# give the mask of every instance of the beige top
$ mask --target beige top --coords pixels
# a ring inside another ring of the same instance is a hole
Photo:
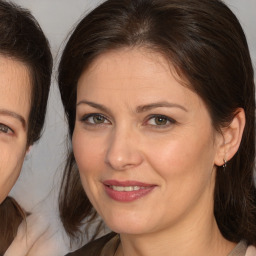
[[[119,235],[118,235],[114,233],[110,233],[88,244],[76,251],[68,254],[65,256],[114,256],[120,243]],[[240,241],[236,246],[227,256],[256,256],[256,247],[252,246],[248,247],[245,241]]]
[[[255,247],[250,246],[248,249],[246,242],[244,241],[240,241],[236,246],[227,256],[256,256],[256,251]],[[114,255],[117,249],[120,242],[119,237],[120,236],[116,235],[106,243],[100,255],[101,256],[105,256]]]

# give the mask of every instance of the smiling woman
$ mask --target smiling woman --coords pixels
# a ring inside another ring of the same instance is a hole
[[[25,213],[15,200],[7,196],[19,176],[25,156],[28,151],[30,146],[39,139],[44,122],[51,77],[52,59],[48,43],[40,27],[29,12],[9,2],[0,1],[0,152],[0,231],[0,255],[3,255],[13,240],[16,234],[18,226],[25,216]]]
[[[232,256],[256,255],[256,192],[253,179],[255,152],[255,108],[253,70],[246,39],[237,18],[222,1],[194,0],[108,0],[82,19],[73,32],[64,50],[59,67],[59,87],[69,126],[69,133],[72,144],[63,179],[60,197],[60,214],[65,228],[72,238],[78,237],[82,222],[92,223],[98,215],[113,232],[68,255],[101,255],[115,256],[128,255],[163,256],[211,255]],[[92,241],[98,235],[96,228]]]

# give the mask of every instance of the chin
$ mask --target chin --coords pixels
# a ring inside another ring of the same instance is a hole
[[[107,219],[105,222],[108,227],[113,231],[120,234],[131,234],[136,235],[140,234],[147,233],[149,228],[149,224],[147,221],[147,223],[140,218],[136,218],[136,220],[133,219],[135,218],[129,218],[125,216],[119,215],[121,217],[116,217],[113,219]]]

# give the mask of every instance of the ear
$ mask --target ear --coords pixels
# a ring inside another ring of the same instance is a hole
[[[235,116],[231,122],[228,127],[224,127],[221,129],[222,133],[219,139],[219,140],[216,157],[215,158],[215,163],[218,167],[224,164],[224,160],[228,162],[236,153],[237,152],[240,145],[245,125],[246,121],[244,110],[245,109],[239,108],[238,108]]]

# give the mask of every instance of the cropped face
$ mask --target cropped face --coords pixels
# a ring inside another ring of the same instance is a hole
[[[104,54],[97,58],[88,70],[83,73],[78,81],[77,100],[77,113],[75,127],[73,135],[73,149],[84,189],[94,207],[111,229],[122,234],[146,234],[166,229],[172,230],[182,225],[189,229],[204,217],[213,218],[213,194],[215,182],[215,160],[221,139],[220,135],[213,129],[209,114],[202,100],[193,92],[181,84],[170,64],[158,54],[141,49],[123,49]]]
[[[6,57],[0,55],[0,153],[0,204],[5,199],[16,181],[19,175],[26,152],[27,148],[27,129],[30,106],[30,93],[31,89],[29,74],[27,67],[22,63],[13,59]]]

